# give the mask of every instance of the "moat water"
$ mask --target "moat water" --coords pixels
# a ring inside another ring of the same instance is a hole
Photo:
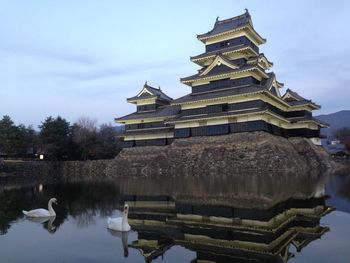
[[[229,178],[224,177],[219,180],[185,178],[179,179],[156,180],[140,179],[100,183],[38,184],[26,186],[15,185],[9,186],[0,186],[0,262],[55,262],[59,263],[120,262],[278,262],[350,262],[350,176],[335,176],[328,178],[318,177],[283,186],[269,182],[251,185],[242,181],[237,185],[233,186]],[[125,202],[130,206],[129,222],[132,230],[126,233],[113,232],[107,229],[107,217],[118,217]],[[21,211],[48,206],[47,202],[52,196],[57,198],[56,217],[37,220],[26,218]]]

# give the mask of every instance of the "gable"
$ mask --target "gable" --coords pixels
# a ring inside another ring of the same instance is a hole
[[[149,89],[146,88],[148,87],[144,87],[141,91],[137,96],[137,97],[150,96],[155,96],[154,92],[153,94]]]
[[[300,101],[307,100],[299,95],[299,94],[288,89],[287,90],[285,94],[284,94],[282,98],[286,101]]]
[[[263,68],[267,70],[271,68],[272,64],[272,63],[269,62],[265,56],[260,56],[262,57],[258,58],[258,61],[257,61],[259,65]]]
[[[218,55],[210,65],[201,73],[200,72],[200,76],[204,76],[208,74],[210,72],[215,68],[218,67],[225,66],[227,70],[238,69],[239,67],[231,62],[225,59]]]
[[[283,96],[283,98],[284,100],[289,101],[297,101],[299,100],[292,95],[293,94],[287,93]]]
[[[270,74],[270,78],[268,80],[267,84],[266,89],[276,96],[280,98],[281,98],[281,95],[279,90],[281,86],[281,84],[279,82],[278,83],[274,74]]]
[[[272,86],[270,88],[271,91],[273,89],[276,96],[281,97],[281,95],[279,91],[279,84],[276,80],[276,79],[275,77],[272,83]]]
[[[280,98],[281,96],[281,95],[278,88],[276,86],[272,85],[269,90],[271,93]]]
[[[205,75],[210,75],[219,74],[233,70],[231,68],[225,65],[222,64],[220,65],[215,66],[208,74]]]

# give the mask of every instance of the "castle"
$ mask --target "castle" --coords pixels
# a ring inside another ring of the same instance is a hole
[[[284,86],[277,79],[275,74],[269,70],[273,65],[264,54],[259,52],[259,46],[267,41],[255,31],[248,9],[244,14],[224,20],[217,19],[212,30],[196,37],[205,45],[205,52],[199,55],[191,57],[191,61],[195,63],[201,67],[196,74],[181,79],[182,83],[191,87],[191,93],[177,99],[173,99],[168,96],[159,88],[150,87],[146,82],[140,92],[135,96],[127,99],[129,103],[137,104],[137,112],[115,119],[116,123],[125,124],[124,147],[163,145],[171,144],[174,139],[195,136],[208,136],[257,131],[265,131],[279,136],[290,137],[307,137],[317,142],[320,135],[320,129],[328,125],[312,117],[312,111],[321,108],[317,104],[288,89],[283,96],[279,90]]]

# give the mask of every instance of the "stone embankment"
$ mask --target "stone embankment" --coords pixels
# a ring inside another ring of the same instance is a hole
[[[15,181],[19,182],[32,181],[48,182],[59,181],[74,181],[90,179],[93,180],[104,179],[107,177],[106,170],[107,166],[111,163],[111,160],[95,160],[91,161],[67,161],[63,162],[47,161],[36,161],[14,162],[5,162],[1,168],[0,166],[0,181]]]
[[[175,140],[170,146],[152,147],[141,147],[125,149],[115,158],[107,168],[107,176],[114,177],[129,175],[136,176],[153,176],[157,175],[166,176],[174,176],[178,175],[191,176],[214,176],[218,174],[230,176],[237,174],[262,174],[266,175],[277,176],[281,173],[288,173],[292,175],[305,175],[311,173],[330,172],[334,167],[334,163],[326,152],[320,147],[313,144],[309,139],[303,138],[285,138],[276,136],[263,132],[232,134],[223,136],[203,137],[197,137]]]
[[[330,172],[335,167],[333,162],[322,148],[314,145],[307,138],[285,138],[276,136],[263,132],[232,134],[223,136],[203,137],[197,137],[175,140],[170,146],[154,146],[123,149],[119,155],[113,160],[81,161],[53,162],[34,162],[8,163],[0,169],[0,180],[5,177],[34,179],[51,181],[56,180],[68,180],[107,179],[119,177],[125,177],[142,176],[146,177],[171,176],[232,176],[245,174],[264,175],[268,177],[278,176],[282,173],[294,176],[302,176]]]

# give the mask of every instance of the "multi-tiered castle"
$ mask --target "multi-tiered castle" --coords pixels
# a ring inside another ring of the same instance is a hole
[[[312,111],[321,107],[311,101],[306,99],[289,89],[281,96],[280,89],[284,86],[277,79],[273,72],[268,72],[273,63],[268,60],[264,54],[259,52],[259,46],[267,41],[254,30],[250,13],[246,10],[244,14],[229,19],[221,20],[217,19],[212,30],[196,37],[205,44],[205,52],[199,55],[191,57],[191,61],[199,65],[201,69],[194,75],[180,79],[182,83],[191,87],[191,93],[175,100],[166,95],[160,88],[154,88],[145,83],[141,91],[135,96],[126,100],[137,105],[137,112],[115,119],[119,123],[125,124],[124,147],[171,144],[174,139],[195,136],[208,136],[242,132],[265,131],[276,135],[288,137],[298,136],[310,138],[319,138],[320,128],[328,126],[312,116]]]

